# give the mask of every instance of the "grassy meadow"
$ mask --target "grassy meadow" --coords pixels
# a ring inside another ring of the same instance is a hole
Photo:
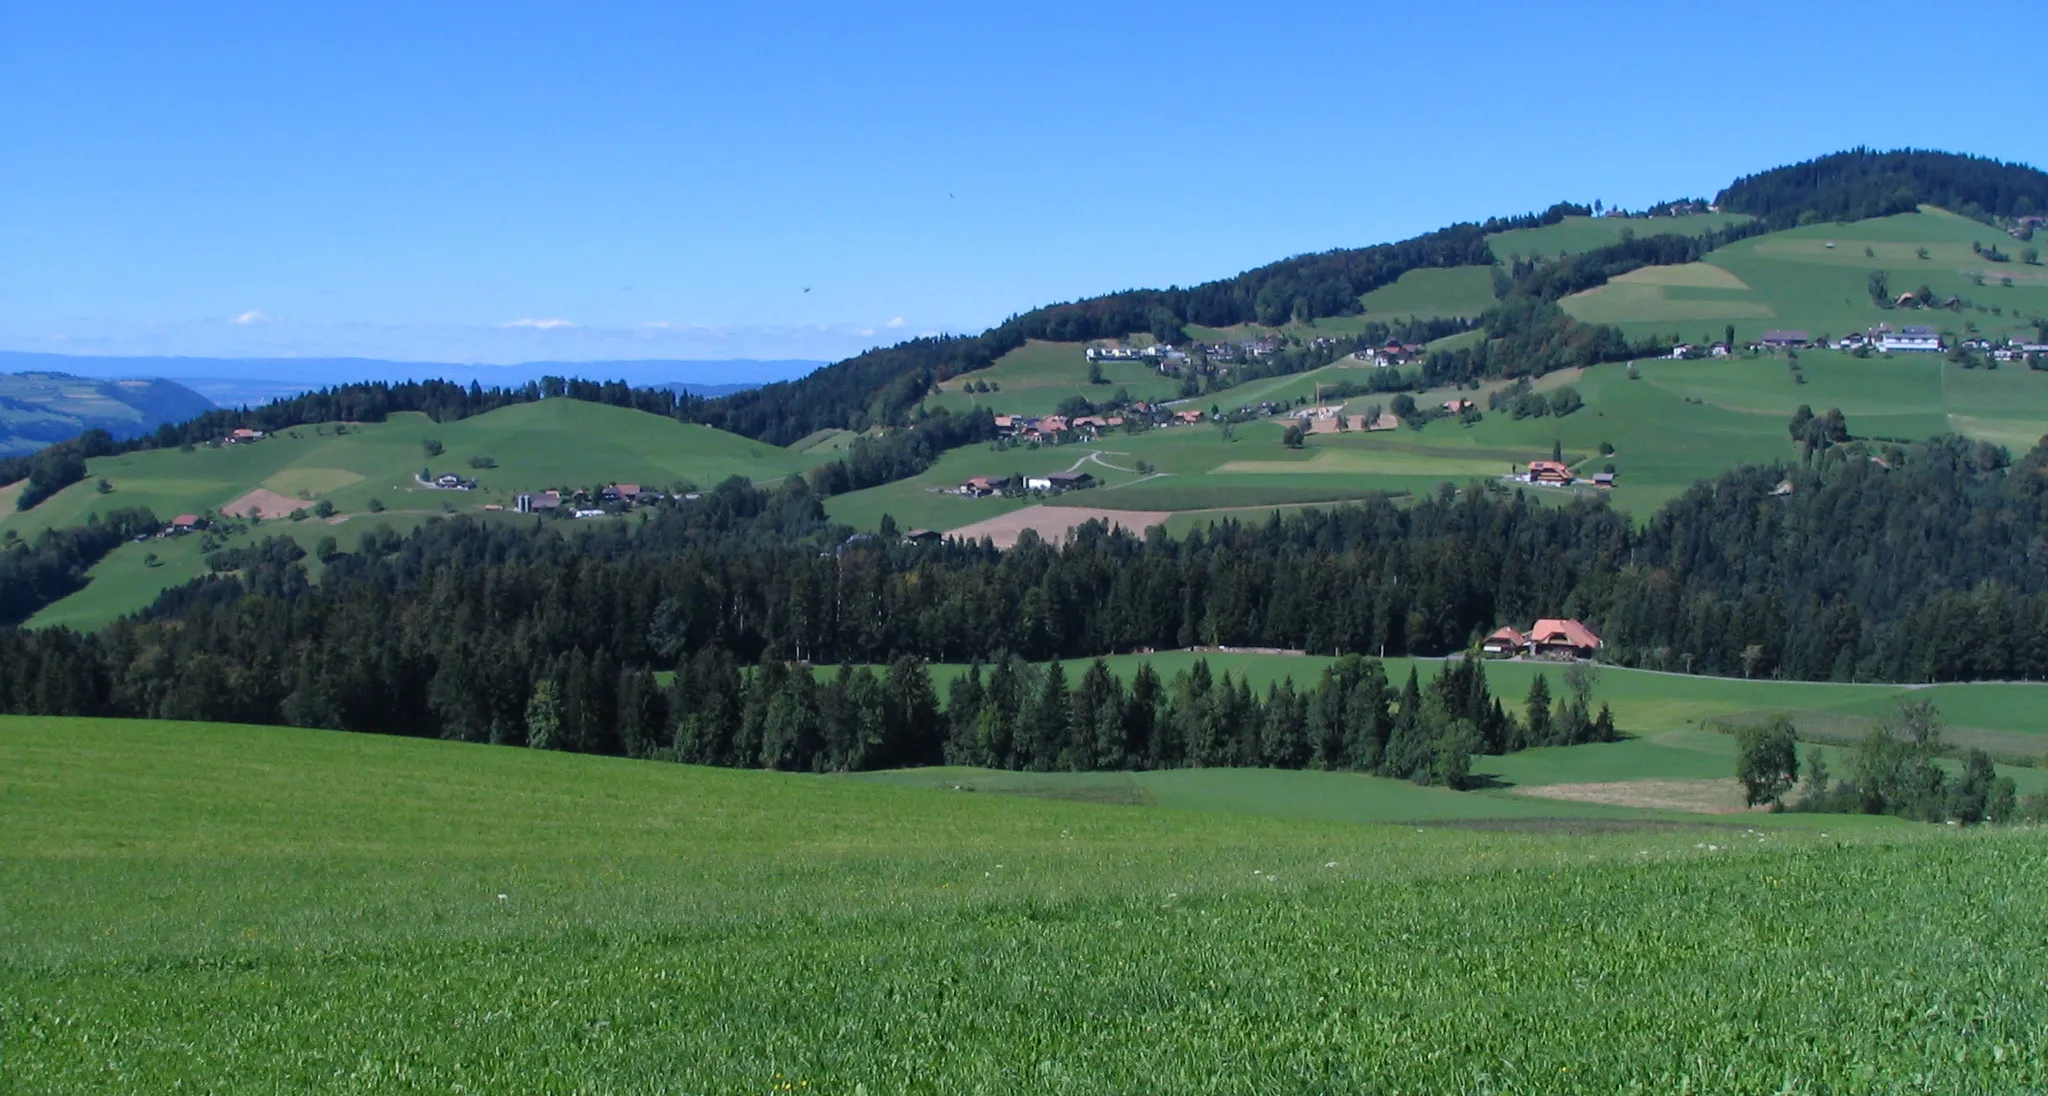
[[[1652,218],[1568,217],[1556,224],[1524,229],[1515,229],[1489,235],[1487,241],[1496,260],[1506,262],[1516,257],[1553,259],[1562,254],[1574,254],[1620,243],[1625,232],[1643,236],[1669,234],[1695,236],[1749,220],[1746,215],[1709,213],[1675,217]]]
[[[1531,799],[1535,813],[1394,826],[1269,813],[1275,800],[1365,801],[1393,791],[1335,774],[1159,773],[1147,807],[1116,786],[1087,798],[965,790],[974,772],[852,778],[754,773],[292,729],[8,717],[0,729],[0,1059],[14,1091],[400,1092],[1089,1092],[2018,1091],[2048,1083],[2048,962],[2034,943],[2048,884],[2035,831],[1965,831],[1879,819],[1746,815],[1714,821]],[[1420,822],[1424,797],[1382,812]]]
[[[1751,340],[1769,328],[1795,328],[1837,337],[1888,322],[1895,327],[1922,322],[1957,338],[1980,333],[1990,337],[2033,337],[2033,319],[2048,314],[2048,270],[2014,261],[1995,263],[1971,250],[1974,241],[2015,254],[2020,246],[1996,229],[1933,207],[1918,212],[1846,224],[1813,225],[1742,240],[1713,252],[1700,264],[1639,270],[1565,300],[1565,308],[1580,319],[1616,325],[1633,338],[1676,334],[1685,340],[1717,341],[1732,323],[1740,340]],[[1970,304],[1965,309],[1880,309],[1869,296],[1868,277],[1874,270],[1886,271],[1892,296],[1928,287],[1938,301],[1955,295]]]

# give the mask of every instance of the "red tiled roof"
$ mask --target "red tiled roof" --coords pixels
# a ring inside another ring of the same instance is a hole
[[[1529,638],[1536,643],[1562,645],[1592,650],[1601,646],[1601,639],[1581,622],[1575,619],[1557,619],[1548,618],[1538,620],[1530,630]]]
[[[1526,637],[1520,632],[1510,626],[1503,626],[1487,637],[1487,641],[1502,640],[1517,646],[1523,645],[1526,641]]]

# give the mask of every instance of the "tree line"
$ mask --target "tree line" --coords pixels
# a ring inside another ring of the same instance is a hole
[[[2019,797],[2013,777],[1998,775],[1991,755],[1978,747],[1962,752],[1961,773],[1950,772],[1939,760],[1951,751],[1943,737],[1945,723],[1935,702],[1902,696],[1892,714],[1871,726],[1849,751],[1846,774],[1837,779],[1818,746],[1805,755],[1803,778],[1794,721],[1783,713],[1733,729],[1737,739],[1736,774],[1749,804],[1803,812],[1887,815],[1927,822],[1964,824],[2048,821],[2048,792]],[[1796,786],[1798,796],[1786,801]]]
[[[404,536],[380,528],[328,556],[321,583],[310,583],[297,551],[257,547],[220,560],[221,572],[167,592],[151,610],[83,637],[61,629],[0,631],[0,710],[271,722],[465,737],[523,723],[534,687],[581,658],[611,687],[618,672],[668,670],[705,651],[724,651],[736,662],[862,663],[1080,660],[1118,652],[1220,645],[1288,648],[1329,655],[1449,655],[1465,650],[1494,628],[1546,616],[1578,616],[1604,636],[1603,660],[1624,666],[1747,677],[1912,681],[2048,678],[2048,449],[2013,459],[1999,448],[1947,437],[1899,450],[1887,469],[1855,442],[1834,445],[1807,463],[1739,469],[1693,487],[1638,527],[1597,500],[1547,505],[1495,485],[1311,511],[1173,536],[1085,528],[1064,545],[910,544],[851,533],[825,516],[820,495],[799,479],[765,490],[732,480],[694,500],[671,499],[631,524],[479,523],[463,518],[433,521]]]

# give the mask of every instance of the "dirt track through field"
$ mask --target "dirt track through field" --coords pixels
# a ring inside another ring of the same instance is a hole
[[[1091,520],[1101,520],[1113,527],[1119,526],[1133,533],[1142,534],[1145,529],[1163,524],[1173,516],[1173,512],[1127,511],[1036,505],[1024,509],[986,519],[949,531],[947,537],[971,541],[988,538],[999,548],[1013,547],[1024,530],[1033,529],[1040,538],[1050,543],[1062,543],[1074,528]]]
[[[1741,785],[1732,779],[1662,780],[1647,779],[1624,782],[1557,784],[1515,788],[1518,793],[1535,797],[1645,809],[1661,809],[1707,814],[1739,813],[1745,810]]]

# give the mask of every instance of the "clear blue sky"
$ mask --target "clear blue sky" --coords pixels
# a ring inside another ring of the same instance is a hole
[[[1294,253],[1395,239],[1458,220],[1531,210],[1562,198],[1632,205],[1711,192],[1736,175],[1854,145],[1938,147],[2048,164],[2048,128],[2033,105],[2044,52],[2037,4],[1979,3],[1911,13],[1857,4],[1592,5],[1588,4],[674,4],[109,4],[12,0],[0,26],[0,349],[109,353],[361,355],[471,361],[645,357],[835,357],[909,333],[976,330],[1041,303],[1133,286],[1195,283]]]

